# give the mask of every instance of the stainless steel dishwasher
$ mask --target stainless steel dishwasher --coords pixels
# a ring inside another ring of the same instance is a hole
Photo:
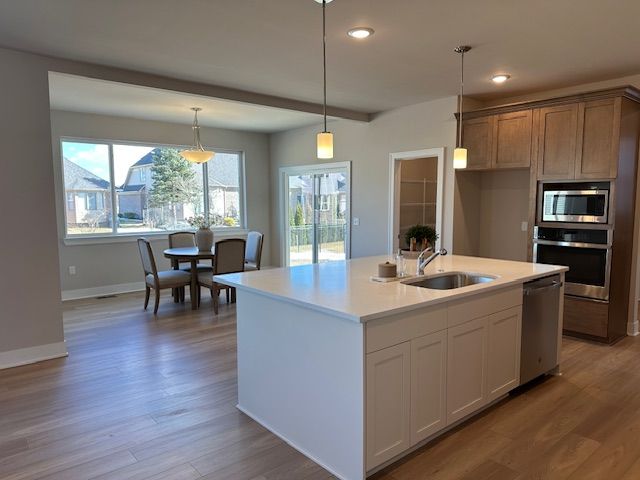
[[[525,283],[523,287],[523,306],[521,344],[520,384],[523,384],[555,368],[558,362],[557,356],[559,311],[560,293],[562,284],[559,275],[554,275]]]

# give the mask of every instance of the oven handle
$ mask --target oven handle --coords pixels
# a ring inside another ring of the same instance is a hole
[[[586,243],[582,242],[574,242],[552,241],[548,240],[534,239],[534,243],[542,245],[560,246],[564,247],[583,248],[600,249],[607,250],[611,249],[611,245],[607,244]]]

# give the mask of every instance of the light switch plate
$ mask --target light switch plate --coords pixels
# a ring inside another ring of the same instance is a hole
[[[360,222],[359,218],[358,217],[354,217],[353,220],[353,225],[355,226],[359,226]]]
[[[528,230],[528,222],[524,221],[522,222],[521,223],[521,231],[523,232],[527,232]]]

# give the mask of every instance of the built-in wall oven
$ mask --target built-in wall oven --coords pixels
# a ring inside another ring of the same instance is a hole
[[[565,294],[601,300],[609,300],[609,288],[611,257],[611,249],[614,232],[610,229],[578,228],[560,228],[536,226],[534,230],[533,247],[533,261],[537,263],[564,265],[569,267],[565,280]]]
[[[575,187],[564,185],[545,185],[542,194],[542,202],[540,209],[542,222],[585,223],[608,224],[609,194],[608,184],[604,184],[584,185],[576,184]]]

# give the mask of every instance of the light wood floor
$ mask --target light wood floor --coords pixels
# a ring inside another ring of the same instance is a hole
[[[65,303],[65,325],[70,358],[0,371],[0,480],[30,479],[65,480],[101,479],[174,480],[206,479],[293,480],[333,478],[326,472],[235,409],[236,389],[235,307],[221,303],[220,316],[214,318],[208,298],[198,312],[191,311],[188,303],[176,306],[165,297],[157,318],[142,311],[142,295],[136,294],[107,299]],[[631,480],[640,478],[640,339],[627,338],[612,348],[565,338],[563,376],[551,378],[519,395],[507,399],[475,419],[376,476],[377,480],[459,479],[470,480],[532,479]]]

